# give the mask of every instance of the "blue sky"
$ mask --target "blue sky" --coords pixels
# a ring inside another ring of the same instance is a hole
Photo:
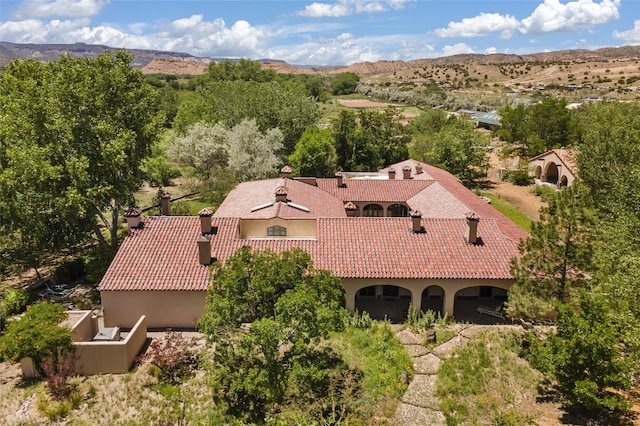
[[[640,0],[504,0],[496,1],[456,0],[341,0],[337,1],[289,0],[285,1],[219,0],[178,1],[126,0],[36,0],[20,1],[0,0],[0,40],[23,43],[70,43],[81,42],[119,47],[165,50],[189,53],[196,56],[283,60],[295,65],[347,65],[359,62],[385,60],[406,60],[441,57],[461,53],[509,53],[522,54],[580,48],[592,49],[640,44]]]

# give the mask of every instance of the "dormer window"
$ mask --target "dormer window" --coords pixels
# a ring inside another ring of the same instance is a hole
[[[286,236],[286,228],[284,227],[279,226],[275,225],[267,228],[267,236]]]

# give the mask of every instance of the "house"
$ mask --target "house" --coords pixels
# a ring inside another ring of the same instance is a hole
[[[148,327],[194,328],[203,311],[210,278],[210,263],[223,262],[242,246],[280,251],[298,247],[308,252],[317,268],[330,270],[341,279],[346,295],[346,309],[368,311],[373,317],[403,320],[410,303],[418,309],[430,309],[462,318],[467,310],[474,311],[478,304],[498,304],[504,300],[513,281],[510,271],[510,259],[518,255],[518,242],[528,234],[445,171],[417,161],[407,160],[373,173],[338,172],[334,178],[291,178],[291,168],[284,167],[280,178],[239,183],[215,212],[204,208],[198,217],[159,216],[141,218],[138,208],[127,212],[129,232],[99,286],[103,304],[105,327],[131,327],[141,315],[145,315]]]
[[[555,186],[559,189],[571,185],[575,180],[577,176],[576,150],[564,149],[551,150],[532,158],[529,162],[529,168],[532,172],[537,182],[550,184]]]

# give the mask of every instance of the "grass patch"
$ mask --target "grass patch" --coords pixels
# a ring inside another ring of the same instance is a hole
[[[532,220],[526,215],[509,203],[495,195],[484,191],[481,195],[490,199],[491,201],[491,205],[497,210],[506,216],[523,229],[527,231],[527,232],[531,232],[531,226]]]
[[[432,342],[426,342],[424,347],[431,349],[450,340],[456,336],[457,332],[453,329],[445,327],[435,327],[436,336],[436,340]]]
[[[537,388],[542,380],[542,375],[531,367],[528,363],[519,357],[519,336],[513,333],[490,331],[480,334],[465,346],[455,351],[452,356],[443,362],[439,371],[436,386],[436,395],[441,399],[440,408],[446,416],[448,426],[463,424],[490,424],[516,426],[535,424],[535,413],[532,409],[537,395]]]
[[[341,354],[349,366],[359,368],[363,373],[361,399],[358,403],[362,411],[362,419],[366,419],[373,415],[381,417],[390,417],[394,415],[397,403],[407,389],[408,384],[413,376],[413,361],[396,337],[394,332],[388,324],[383,322],[374,322],[371,328],[361,329],[350,327],[343,332],[335,334],[331,339],[329,345]]]

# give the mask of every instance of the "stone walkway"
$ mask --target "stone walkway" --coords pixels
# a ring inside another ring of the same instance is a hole
[[[439,401],[435,394],[435,386],[438,371],[443,360],[450,356],[453,351],[465,344],[471,338],[481,331],[488,328],[505,327],[501,326],[471,325],[458,325],[457,334],[451,339],[431,349],[424,346],[425,336],[414,332],[407,328],[400,329],[396,334],[398,338],[413,360],[414,376],[397,409],[394,417],[390,422],[395,426],[417,426],[421,425],[430,426],[446,426],[445,415],[439,410]]]

